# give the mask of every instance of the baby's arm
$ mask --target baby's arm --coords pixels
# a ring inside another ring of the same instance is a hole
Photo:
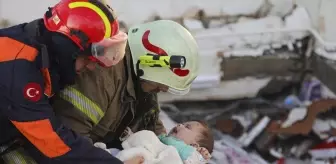
[[[143,147],[147,149],[149,151],[154,154],[156,154],[161,151],[165,148],[165,146],[158,138],[154,133],[154,132],[146,130],[142,130],[132,134],[124,141],[123,140],[122,147],[125,149],[136,147]]]
[[[122,147],[125,149],[116,156],[121,160],[126,160],[136,156],[143,156],[147,164],[157,160],[160,161],[161,159],[156,157],[160,154],[160,152],[164,150],[167,146],[163,144],[155,134],[154,132],[146,130],[142,130],[135,133],[131,133],[131,135],[126,135],[125,139],[122,144]]]
[[[121,151],[115,156],[122,161],[125,161],[134,157],[138,156],[142,156],[145,160],[145,161],[149,161],[154,158],[152,154],[147,150],[143,147],[132,147],[134,148],[129,148]]]

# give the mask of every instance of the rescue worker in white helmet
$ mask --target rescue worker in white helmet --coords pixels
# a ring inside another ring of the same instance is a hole
[[[188,93],[192,82],[198,75],[199,61],[199,52],[197,44],[192,35],[182,26],[175,22],[167,20],[160,20],[131,27],[128,32],[128,42],[125,57],[118,64],[106,69],[99,66],[93,71],[89,70],[84,71],[77,77],[75,85],[65,88],[58,97],[54,99],[53,106],[57,109],[56,114],[68,125],[75,131],[89,138],[93,143],[98,142],[102,142],[107,143],[108,147],[117,148],[121,149],[121,143],[119,139],[126,128],[130,127],[133,132],[145,129],[154,131],[157,134],[166,133],[165,128],[159,118],[160,108],[157,99],[157,92],[169,92],[173,94],[184,95]]]

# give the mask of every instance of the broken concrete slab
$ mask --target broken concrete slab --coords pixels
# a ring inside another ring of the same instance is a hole
[[[294,76],[292,70],[298,69],[297,60],[294,59],[299,57],[298,55],[291,52],[285,52],[288,58],[281,57],[281,54],[278,55],[254,57],[247,56],[243,57],[237,57],[223,58],[221,65],[221,70],[225,73],[221,80],[233,80],[238,79],[243,77],[254,76],[274,76],[272,77],[279,76]]]

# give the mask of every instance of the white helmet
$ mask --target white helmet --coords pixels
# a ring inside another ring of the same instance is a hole
[[[188,30],[176,22],[168,20],[160,20],[131,27],[128,32],[128,40],[132,56],[135,72],[138,73],[137,66],[144,74],[138,75],[142,79],[155,82],[169,86],[169,92],[176,94],[183,95],[189,92],[192,81],[198,76],[199,60],[199,52],[197,44],[195,40]],[[183,68],[153,67],[139,64],[140,57],[153,54],[155,57],[168,56],[180,56],[184,57],[183,64],[185,64]]]

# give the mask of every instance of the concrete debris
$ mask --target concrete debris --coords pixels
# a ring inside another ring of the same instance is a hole
[[[225,5],[221,7],[223,15],[232,15],[230,16],[239,15],[248,15],[255,14],[261,7],[266,1],[267,0],[245,0],[243,6],[241,1],[231,1],[230,5]]]
[[[268,0],[271,5],[272,5],[271,9],[269,13],[270,15],[274,15],[282,17],[284,17],[293,11],[294,5],[295,4],[294,0]]]
[[[277,98],[258,97],[254,98],[214,102],[175,102],[172,104],[163,104],[162,107],[163,112],[162,117],[164,123],[172,127],[172,122],[182,122],[188,120],[196,120],[203,119],[212,127],[215,139],[215,148],[212,157],[211,164],[266,164],[270,163],[277,164],[308,164],[333,163],[332,159],[336,159],[336,121],[335,117],[336,113],[336,99],[327,98],[322,92],[320,83],[313,78],[305,78],[300,89],[289,94],[285,95],[279,94]]]
[[[290,14],[285,17],[281,17],[276,15],[268,15],[262,18],[244,17],[237,17],[234,22],[230,22],[216,19],[214,25],[210,19],[208,26],[216,26],[216,28],[205,28],[204,26],[205,22],[197,19],[187,18],[183,20],[183,25],[192,32],[196,39],[202,51],[201,55],[207,51],[224,51],[225,57],[234,56],[263,56],[265,51],[273,51],[284,47],[288,47],[288,49],[292,50],[298,40],[301,40],[310,34],[305,30],[311,26],[311,22],[307,11],[301,7],[296,7]],[[219,25],[220,21],[224,24]]]

